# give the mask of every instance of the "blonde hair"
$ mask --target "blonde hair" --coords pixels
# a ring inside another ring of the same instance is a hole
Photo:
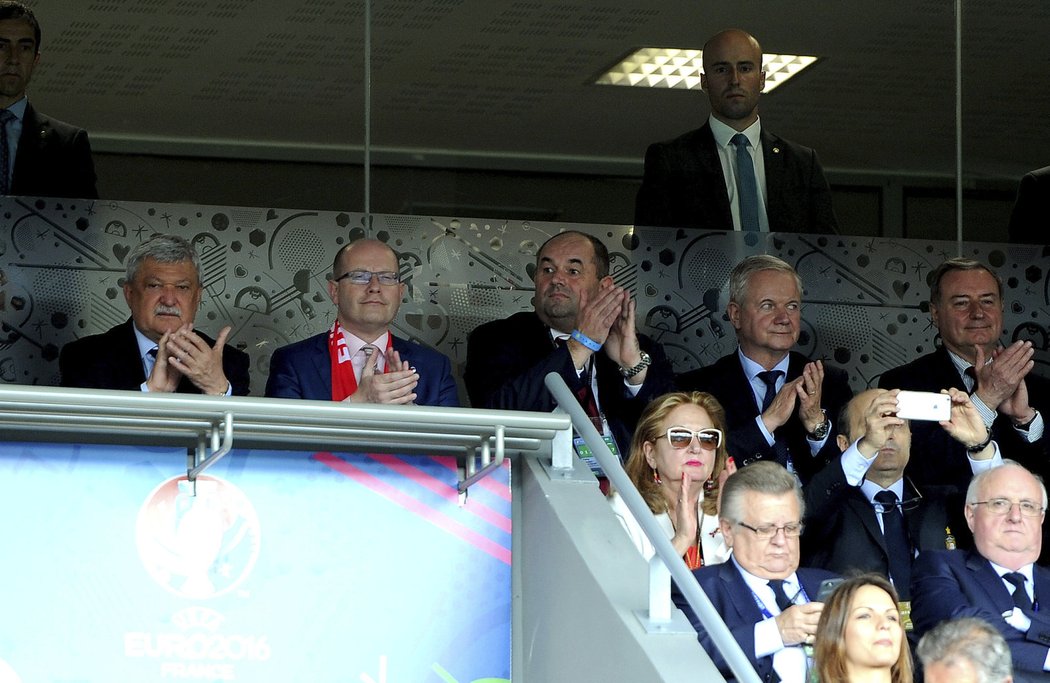
[[[653,470],[646,459],[643,446],[647,442],[653,444],[660,438],[666,436],[666,428],[661,428],[668,415],[676,408],[683,405],[694,405],[703,409],[711,419],[714,427],[722,431],[723,435],[722,443],[717,450],[711,476],[715,486],[707,490],[701,506],[705,514],[715,515],[718,496],[718,477],[724,469],[728,455],[725,412],[719,402],[709,392],[676,392],[665,394],[651,401],[642,414],[635,430],[625,470],[633,483],[654,514],[668,512],[668,503],[661,487],[654,479]]]

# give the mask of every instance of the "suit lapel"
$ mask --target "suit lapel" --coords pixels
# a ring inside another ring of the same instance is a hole
[[[941,382],[943,386],[950,386],[966,392],[966,388],[961,376],[954,364],[946,348],[942,347],[937,351],[937,362],[936,375],[941,378]]]
[[[885,536],[878,522],[877,513],[872,505],[860,490],[856,488],[846,500],[846,505],[859,519],[864,529],[881,550],[888,561],[888,552],[885,542]]]
[[[726,593],[734,607],[741,622],[748,623],[756,623],[761,620],[763,616],[754,599],[754,594],[732,561],[728,561],[720,565],[720,578],[726,585]]]
[[[784,159],[779,146],[779,139],[767,132],[763,126],[761,134],[765,175],[767,213],[770,224],[770,230],[776,232],[779,227],[776,222],[777,218],[783,213],[783,208],[780,194],[774,190],[784,186]]]
[[[718,148],[708,120],[700,130],[699,138],[700,152],[694,156],[699,162],[704,193],[716,200],[709,206],[703,207],[704,211],[719,215],[716,225],[733,225],[732,214],[726,183]]]
[[[1014,606],[1010,593],[1004,585],[1002,580],[993,569],[988,560],[973,552],[968,552],[966,560],[966,566],[973,574],[978,584],[985,593],[990,602],[994,605],[997,612],[1004,613],[1012,610]]]
[[[739,386],[740,390],[726,393],[731,402],[731,406],[726,406],[726,413],[741,415],[747,418],[755,418],[759,413],[759,408],[756,402],[753,388],[745,372],[738,352],[734,352],[727,360],[726,369],[726,378],[729,384]]]

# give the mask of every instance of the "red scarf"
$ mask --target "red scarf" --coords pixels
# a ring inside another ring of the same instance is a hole
[[[337,319],[329,332],[328,343],[330,358],[332,381],[332,401],[342,401],[356,392],[358,385],[350,355],[343,332]],[[392,333],[388,333],[388,342],[385,356],[389,358],[392,347],[393,337]],[[373,362],[370,357],[367,362]],[[385,371],[389,369],[389,364]]]

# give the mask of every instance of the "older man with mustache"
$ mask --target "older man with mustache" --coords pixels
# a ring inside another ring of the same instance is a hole
[[[223,327],[216,341],[193,328],[193,321],[202,298],[199,257],[190,243],[176,235],[157,235],[135,247],[128,255],[123,291],[131,313],[131,319],[103,333],[86,337],[70,343],[63,348],[59,360],[62,386],[88,388],[137,390],[147,392],[199,393],[213,395],[247,395],[249,388],[249,357],[226,343],[231,327]]]

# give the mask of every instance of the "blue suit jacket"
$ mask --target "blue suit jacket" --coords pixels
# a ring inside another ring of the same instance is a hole
[[[944,619],[967,616],[980,618],[998,629],[1010,647],[1014,669],[1040,673],[1050,647],[1050,615],[1045,611],[1034,611],[1029,632],[1022,633],[1008,624],[1002,615],[1011,611],[1014,606],[1011,595],[988,561],[975,551],[971,552],[937,550],[921,552],[913,565],[911,618],[918,638]],[[1033,565],[1036,601],[1043,603],[1043,608],[1050,608],[1050,571],[1038,565]]]
[[[271,358],[269,375],[265,391],[266,397],[323,400],[331,400],[332,382],[327,331],[302,341],[276,349]],[[420,379],[415,389],[417,405],[459,407],[457,387],[451,373],[451,364],[446,356],[427,347],[395,337],[391,347],[406,361],[419,372]]]
[[[754,626],[764,618],[755,600],[752,592],[734,563],[730,560],[721,564],[706,566],[693,571],[697,581],[706,594],[762,680],[771,682],[780,680],[773,668],[773,655],[755,659]],[[733,675],[725,660],[680,592],[676,590],[673,594],[674,602],[686,615],[696,630],[701,645],[727,680],[733,680]],[[823,580],[835,577],[833,573],[818,569],[798,568],[796,574],[810,600],[816,600]]]

